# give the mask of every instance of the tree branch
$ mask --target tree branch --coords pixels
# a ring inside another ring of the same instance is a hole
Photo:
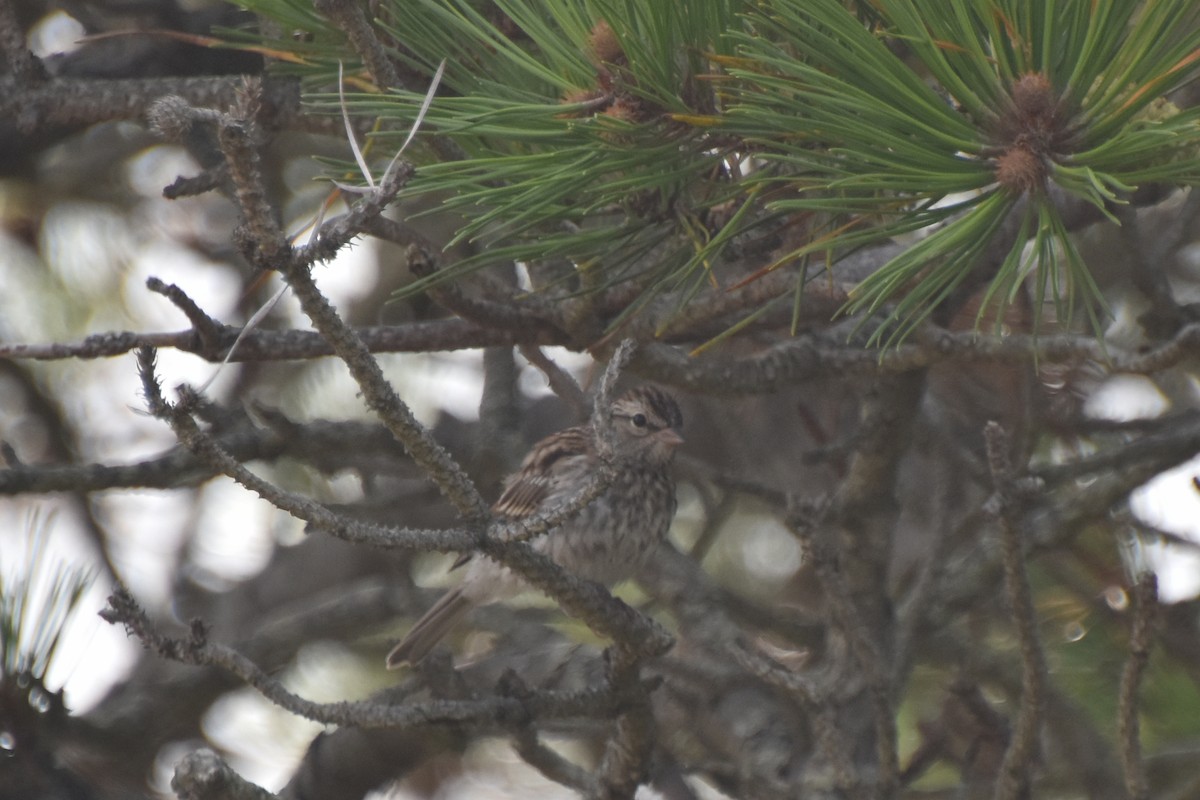
[[[989,465],[995,489],[996,513],[1000,521],[1000,526],[1006,589],[1015,620],[1022,659],[1022,684],[1020,705],[1015,726],[996,782],[995,797],[999,800],[1018,800],[1028,795],[1038,746],[1040,723],[1044,700],[1045,664],[1030,589],[1025,571],[1021,527],[1018,517],[1019,492],[1009,459],[1010,445],[1007,436],[998,423],[989,422],[984,430]]]
[[[174,638],[159,633],[129,592],[119,586],[100,615],[111,624],[120,624],[143,644],[165,658],[187,664],[219,667],[240,679],[273,703],[290,712],[319,723],[370,728],[402,728],[433,723],[469,723],[499,729],[536,719],[607,718],[630,699],[609,687],[576,692],[534,692],[522,698],[499,695],[469,700],[444,700],[396,705],[371,700],[352,702],[317,703],[295,695],[241,653],[227,646],[209,642],[207,628],[200,620],[192,620],[187,639]]]
[[[171,782],[171,788],[181,800],[277,800],[275,795],[247,781],[239,775],[212,749],[204,748],[187,755],[177,764]]]
[[[488,518],[488,507],[465,472],[428,433],[386,380],[378,363],[352,329],[344,323],[333,307],[315,285],[307,265],[290,262],[282,265],[284,277],[300,302],[302,308],[317,329],[347,366],[363,394],[367,407],[376,413],[396,438],[435,482],[443,494],[470,524],[478,524]]]
[[[1149,800],[1149,792],[1141,756],[1138,698],[1138,689],[1147,666],[1154,635],[1158,605],[1157,580],[1155,573],[1146,571],[1133,588],[1133,618],[1130,637],[1130,653],[1122,672],[1118,697],[1117,729],[1126,787],[1130,800]]]
[[[354,329],[356,334],[372,353],[435,352],[521,344],[559,344],[563,342],[533,330],[513,331],[486,328],[460,319],[448,319]],[[92,359],[118,356],[146,346],[158,349],[175,349],[195,355],[218,364],[238,336],[240,327],[222,326],[219,340],[209,342],[194,329],[170,333],[113,332],[93,335],[76,344],[0,344],[0,357],[35,360]],[[300,330],[278,331],[255,330],[245,335],[229,360],[235,363],[299,360],[336,355],[333,348],[318,332]]]
[[[449,552],[468,550],[479,540],[477,534],[466,530],[435,530],[419,531],[378,526],[333,513],[322,505],[303,496],[284,491],[254,474],[218,446],[212,437],[201,431],[188,409],[197,399],[189,390],[184,390],[184,401],[177,405],[170,404],[163,397],[154,372],[154,352],[146,347],[139,352],[139,367],[144,393],[150,413],[170,425],[179,440],[199,458],[215,470],[227,475],[279,508],[310,523],[315,527],[353,542],[384,548],[404,547]]]

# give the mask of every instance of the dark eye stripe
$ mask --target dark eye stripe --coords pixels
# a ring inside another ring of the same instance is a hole
[[[667,427],[681,427],[683,422],[681,413],[678,406],[672,397],[664,392],[652,387],[643,387],[642,395],[647,404],[657,417],[665,422]]]
[[[682,415],[674,399],[667,393],[655,387],[643,386],[626,393],[616,404],[615,415],[632,420],[640,411],[647,425],[654,430],[661,430],[669,427],[678,428],[682,426]]]

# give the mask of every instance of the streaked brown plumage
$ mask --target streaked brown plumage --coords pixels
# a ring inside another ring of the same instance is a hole
[[[672,396],[648,385],[623,394],[613,405],[614,452],[618,475],[603,493],[559,527],[532,540],[531,545],[577,576],[609,585],[629,576],[656,544],[665,537],[676,507],[674,485],[668,470],[676,448],[683,441],[678,432],[683,418]],[[588,425],[569,428],[535,443],[491,510],[501,519],[518,520],[566,502],[583,488],[600,463],[593,429]],[[420,661],[471,608],[511,598],[525,587],[513,572],[486,557],[466,553],[454,566],[466,566],[465,579],[430,608],[386,658],[389,669]]]

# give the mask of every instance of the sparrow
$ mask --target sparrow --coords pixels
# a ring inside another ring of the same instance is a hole
[[[576,577],[611,585],[632,575],[667,533],[676,509],[675,487],[669,469],[677,447],[682,444],[682,415],[674,397],[656,387],[644,386],[630,390],[612,403],[614,479],[597,497],[557,527],[530,540],[530,545]],[[590,424],[568,428],[540,440],[531,449],[491,509],[499,522],[518,521],[563,504],[583,490],[601,464],[595,429]],[[386,657],[388,669],[417,663],[473,608],[511,598],[527,587],[514,572],[480,553],[466,553],[451,568],[466,567],[462,582],[442,596],[416,623]]]

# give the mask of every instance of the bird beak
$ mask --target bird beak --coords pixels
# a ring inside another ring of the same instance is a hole
[[[654,434],[655,438],[662,444],[669,447],[676,447],[682,444],[685,440],[677,431],[672,428],[666,428]]]

